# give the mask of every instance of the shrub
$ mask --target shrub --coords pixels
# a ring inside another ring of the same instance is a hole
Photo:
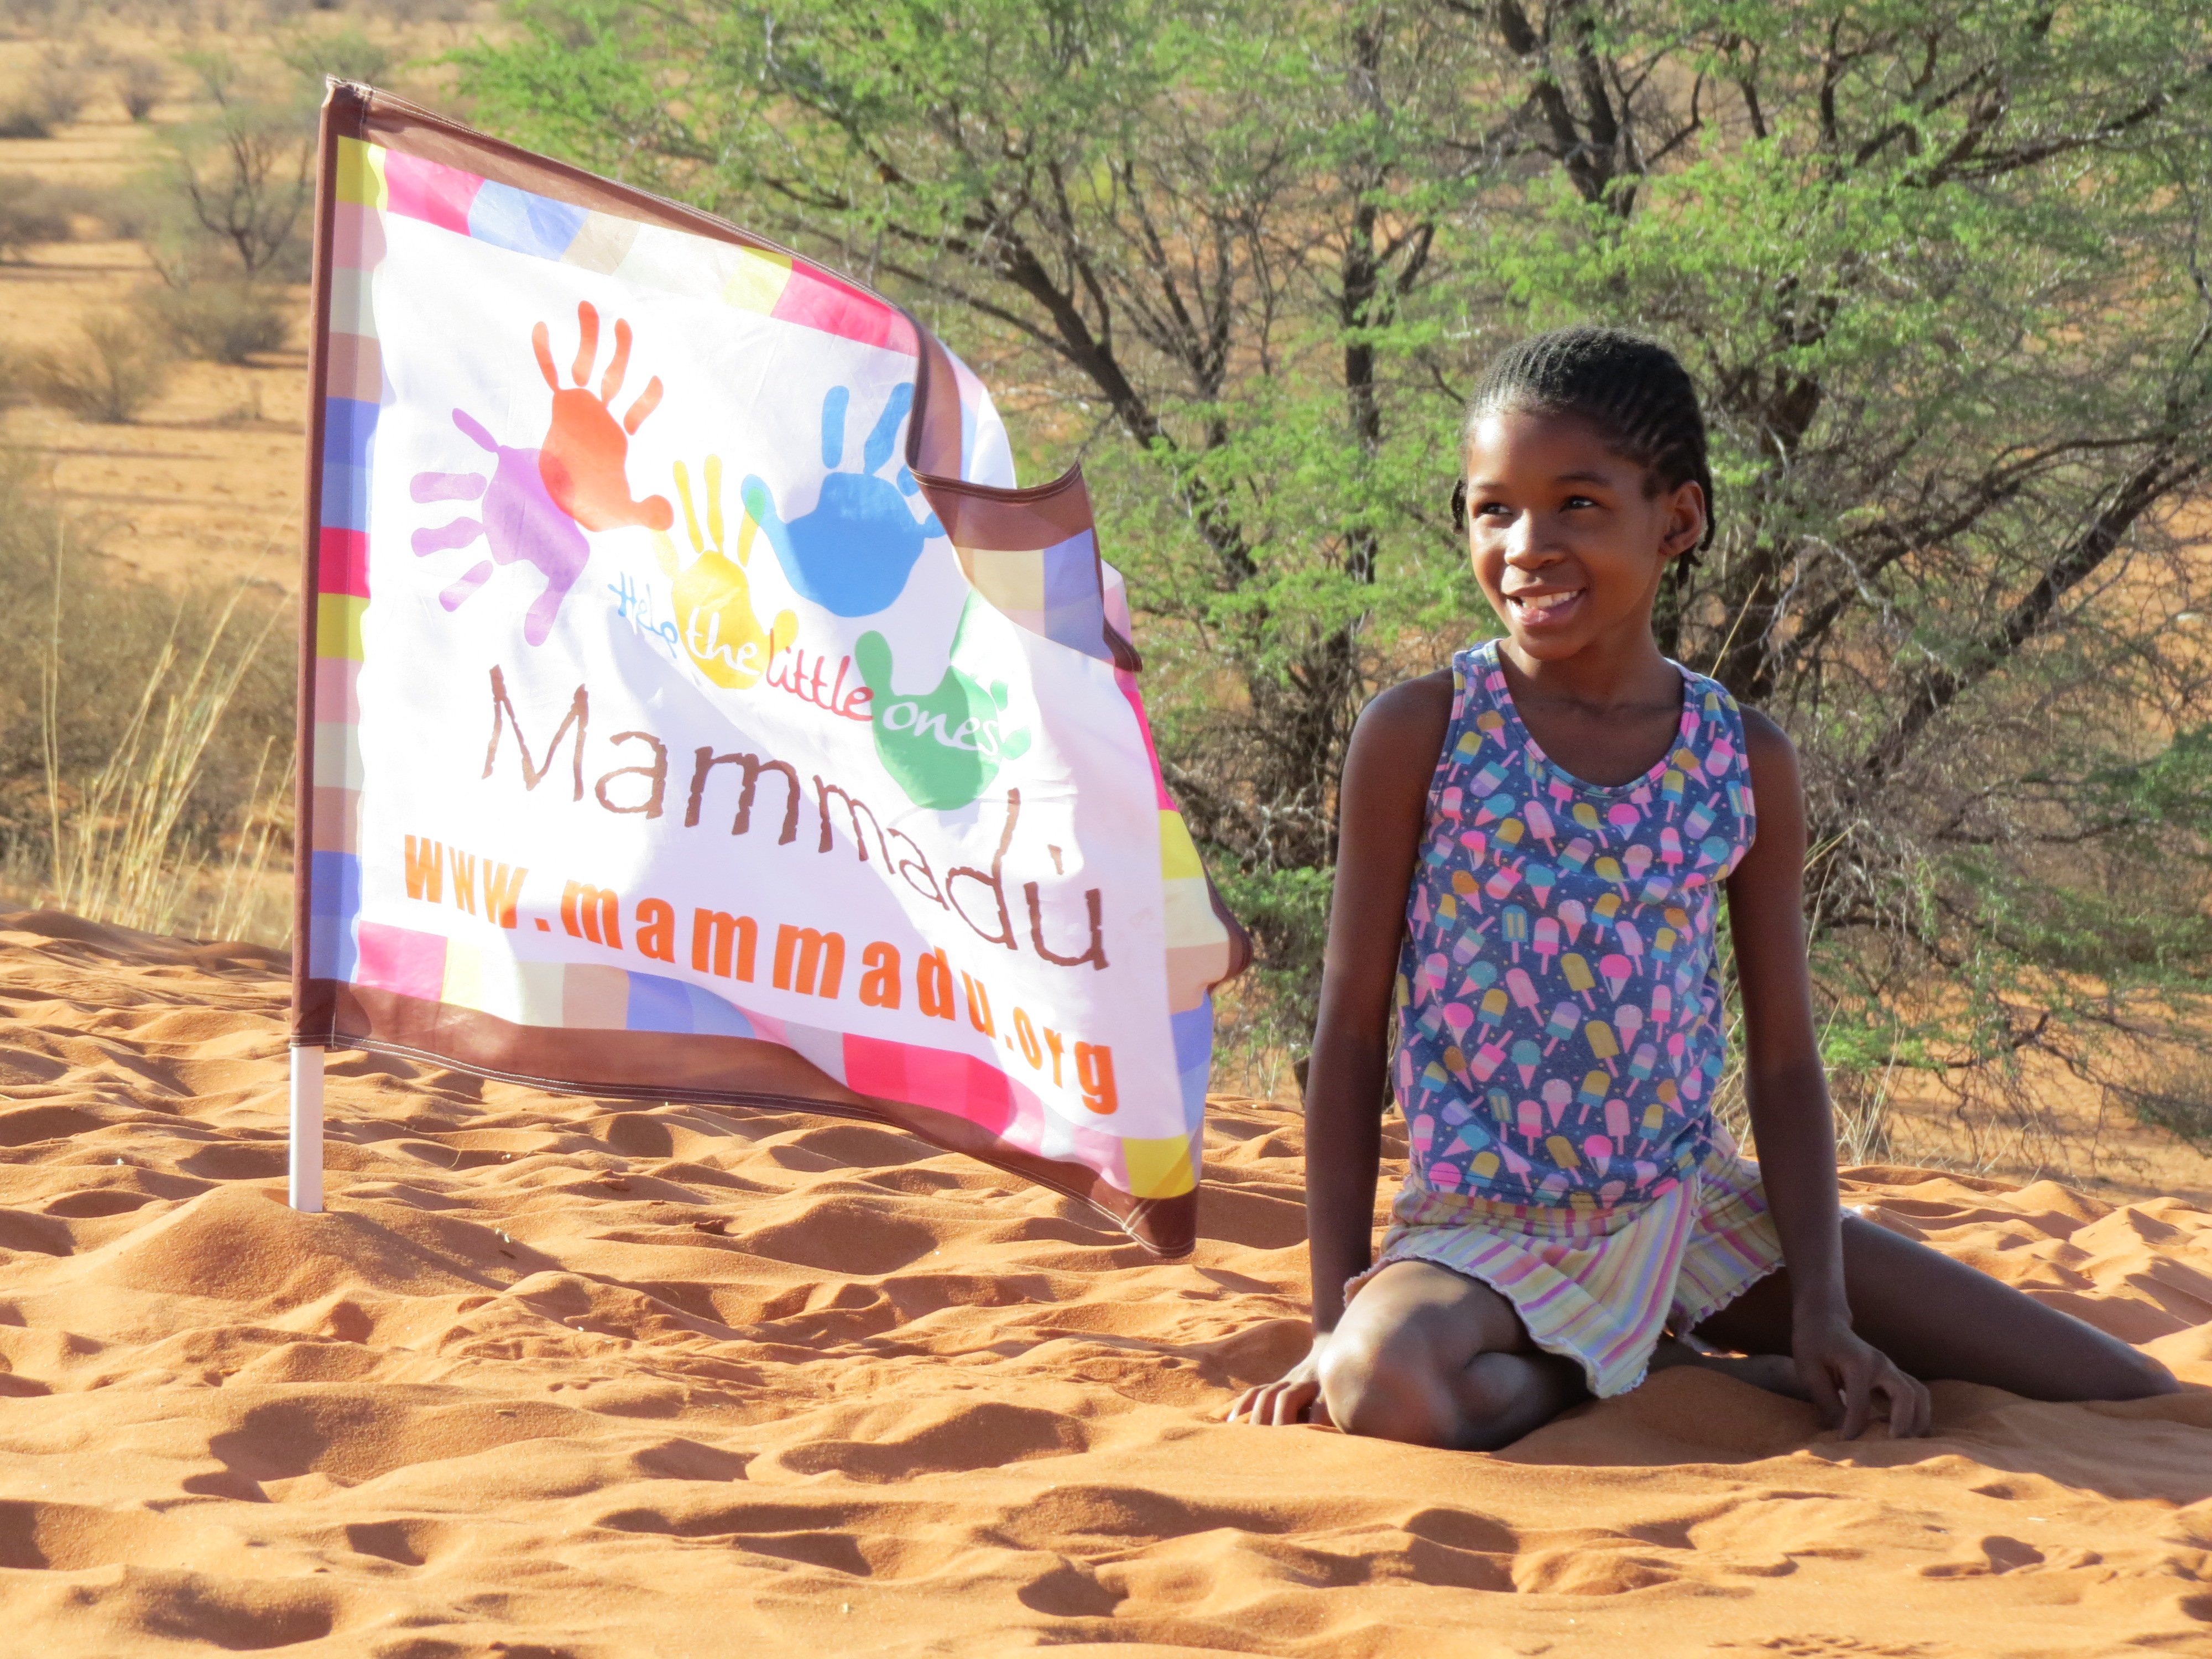
[[[1222,900],[1250,932],[1255,948],[1255,963],[1246,975],[1224,992],[1217,1007],[1216,1033],[1221,1066],[1229,1073],[1241,1072],[1261,1093],[1274,1093],[1282,1064],[1287,1060],[1303,1089],[1304,1067],[1317,1011],[1321,963],[1327,938],[1333,883],[1330,871],[1310,868],[1240,871],[1216,853],[1215,876]]]
[[[118,99],[132,122],[146,121],[166,90],[166,70],[158,61],[141,55],[127,55],[118,60],[112,69],[113,83]]]
[[[82,65],[57,46],[47,51],[12,104],[0,110],[0,137],[40,138],[51,137],[55,128],[75,122],[89,94],[90,80]]]
[[[381,84],[398,58],[392,49],[370,40],[356,28],[333,33],[301,33],[283,43],[277,50],[278,59],[300,77],[303,93],[312,102],[320,102],[325,75],[359,83]]]
[[[32,105],[40,112],[50,125],[58,126],[75,123],[90,94],[90,81],[83,68],[58,46],[44,54],[29,82],[29,96]]]
[[[0,0],[0,27],[12,39],[37,39],[50,36],[53,30],[57,10],[61,9],[62,0]]]
[[[67,240],[72,233],[68,196],[40,180],[24,174],[0,174],[0,259],[17,259],[32,245]]]
[[[129,422],[166,386],[170,356],[138,320],[120,313],[89,316],[81,326],[82,343],[73,349],[46,351],[32,357],[26,367],[29,388],[40,399],[88,420],[114,424]]]
[[[471,9],[469,0],[365,0],[362,9],[368,15],[379,16],[401,26],[425,23],[458,23],[468,20]]]
[[[142,296],[138,306],[151,331],[183,356],[224,363],[244,364],[253,353],[281,349],[288,342],[291,328],[289,309],[280,295],[264,288],[245,283],[201,282],[179,289],[156,289]]]
[[[80,189],[77,210],[99,222],[107,237],[146,243],[157,267],[167,272],[167,266],[161,255],[177,241],[176,228],[186,216],[168,178],[152,170],[117,185]]]

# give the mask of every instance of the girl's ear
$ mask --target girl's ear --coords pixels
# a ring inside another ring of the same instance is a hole
[[[1708,520],[1708,507],[1702,486],[1693,481],[1687,481],[1678,486],[1668,504],[1668,519],[1662,542],[1662,551],[1668,559],[1676,559],[1694,552],[1705,538]]]
[[[1463,477],[1455,484],[1450,499],[1453,526],[1456,534],[1463,536],[1467,533],[1467,484]]]

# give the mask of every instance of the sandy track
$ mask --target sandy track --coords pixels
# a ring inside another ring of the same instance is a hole
[[[1816,1435],[1807,1410],[1714,1376],[1673,1371],[1626,1399],[1574,1413],[1496,1457],[1212,1424],[1231,1388],[1272,1374],[1303,1346],[1300,1127],[1283,1109],[1224,1099],[1214,1111],[1201,1247],[1188,1263],[1157,1263],[1065,1201],[893,1133],[828,1120],[571,1100],[360,1055],[332,1056],[331,1214],[304,1218],[283,1207],[282,959],[251,947],[185,945],[48,915],[0,918],[0,1585],[15,1651],[101,1656],[228,1648],[388,1656],[967,1654],[1114,1643],[1116,1653],[2021,1655],[2212,1651],[2212,1393],[2118,1407],[2053,1407],[1941,1384],[1935,1439],[1845,1445]],[[1856,1200],[2212,1381],[2212,1215],[2168,1199],[2112,1209],[2046,1182],[2017,1191],[1901,1170],[1860,1172]]]

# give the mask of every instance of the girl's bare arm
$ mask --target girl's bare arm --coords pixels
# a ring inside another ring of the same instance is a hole
[[[1765,715],[1745,711],[1746,749],[1758,819],[1756,838],[1729,881],[1729,916],[1743,1018],[1747,1094],[1764,1188],[1782,1243],[1792,1293],[1792,1352],[1800,1376],[1825,1418],[1854,1437],[1869,1420],[1874,1395],[1884,1396],[1893,1434],[1924,1432],[1929,1408],[1925,1389],[1854,1333],[1844,1277],[1832,1116],[1814,1027],[1802,911],[1802,878],[1807,835],[1796,754],[1785,735]]]
[[[1363,714],[1350,744],[1342,783],[1338,860],[1322,990],[1306,1091],[1308,1201],[1314,1321],[1317,1334],[1333,1330],[1343,1309],[1343,1285],[1370,1265],[1389,1016],[1408,896],[1426,817],[1428,793],[1449,719],[1451,678],[1442,672],[1402,684],[1377,697]]]
[[[1337,865],[1321,998],[1305,1093],[1307,1194],[1314,1328],[1317,1340],[1334,1328],[1342,1314],[1344,1284],[1370,1264],[1389,1011],[1409,890],[1427,813],[1427,794],[1450,719],[1451,676],[1442,672],[1399,685],[1376,697],[1363,713],[1352,737],[1342,780]],[[1311,1358],[1281,1380],[1240,1397],[1228,1414],[1262,1422],[1295,1422],[1319,1393]]]
[[[1788,1265],[1699,1326],[1698,1334],[1754,1353],[1787,1351],[1827,1420],[1853,1435],[1866,1424],[1874,1396],[1887,1396],[1893,1434],[1923,1434],[1929,1425],[1929,1396],[1915,1377],[1954,1377],[2042,1400],[2126,1400],[2172,1392],[2180,1385],[2148,1355],[1925,1246],[1838,1212],[1832,1118],[1813,1030],[1800,906],[1805,832],[1793,753],[1770,721],[1747,714],[1747,746],[1759,815],[1757,842],[1730,880],[1730,905],[1745,1018],[1749,1098],[1765,1190],[1784,1245]]]

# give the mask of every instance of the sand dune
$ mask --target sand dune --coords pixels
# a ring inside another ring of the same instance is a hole
[[[1277,1106],[1218,1102],[1198,1255],[1160,1264],[1066,1202],[896,1133],[844,1122],[564,1099],[356,1054],[331,1057],[331,1213],[306,1218],[283,1206],[283,961],[267,951],[153,939],[47,914],[0,918],[0,1591],[8,1652],[112,1656],[220,1647],[428,1659],[471,1655],[993,1654],[1040,1645],[1118,1653],[2009,1655],[2212,1652],[2212,1393],[2116,1407],[2055,1407],[1942,1384],[1934,1439],[1844,1444],[1818,1434],[1806,1409],[1712,1376],[1674,1370],[1629,1397],[1573,1413],[1494,1457],[1212,1423],[1231,1389],[1272,1375],[1304,1346],[1300,1125]],[[2112,1208],[2045,1182],[2017,1191],[1905,1169],[1854,1175],[1853,1201],[2212,1382],[2212,1215],[2169,1199]]]

